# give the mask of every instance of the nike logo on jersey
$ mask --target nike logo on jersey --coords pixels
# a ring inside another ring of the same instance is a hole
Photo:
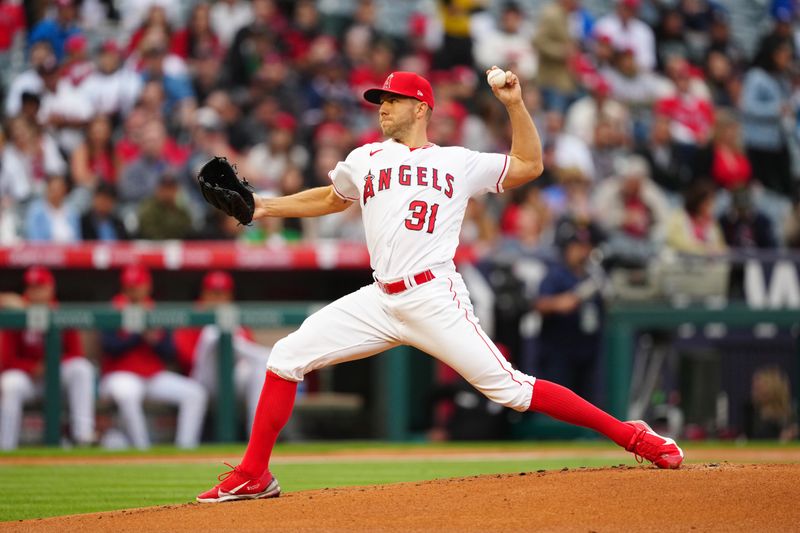
[[[369,156],[370,154],[370,157],[379,152],[383,150],[382,147],[381,149],[373,150],[375,151],[370,151]]]

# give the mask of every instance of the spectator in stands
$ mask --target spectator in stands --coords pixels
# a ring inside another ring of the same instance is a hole
[[[504,69],[511,70],[523,80],[533,80],[537,73],[537,57],[532,44],[533,31],[527,22],[520,6],[513,2],[507,2],[502,9],[499,25],[490,27],[480,35],[475,36],[473,47],[473,53],[477,66],[482,69],[488,69],[495,65],[502,65]]]
[[[747,55],[741,46],[737,43],[732,35],[730,24],[730,14],[723,8],[719,6],[712,11],[712,18],[709,30],[708,54],[715,52],[720,54],[731,62],[733,70],[740,72],[746,67]]]
[[[668,117],[671,121],[670,129],[673,139],[691,154],[699,147],[704,147],[709,140],[714,122],[714,111],[712,103],[706,98],[699,96],[689,89],[692,79],[691,68],[688,62],[682,58],[675,58],[667,64],[676,90],[675,94],[659,99],[655,104],[655,113]]]
[[[709,146],[697,153],[694,165],[696,175],[711,177],[719,186],[729,190],[747,187],[752,175],[752,168],[743,147],[740,124],[732,112],[725,110],[718,110],[716,118],[713,139]]]
[[[596,177],[599,183],[614,175],[621,161],[630,154],[630,144],[626,129],[626,124],[604,117],[598,120],[595,124],[594,138],[591,145],[592,158]]]
[[[108,40],[102,44],[97,57],[95,70],[86,80],[82,86],[82,90],[91,103],[96,113],[117,117],[127,114],[133,107],[142,89],[143,83],[141,77],[131,68],[123,64],[121,48],[114,40]]]
[[[543,316],[539,339],[540,369],[537,374],[547,379],[558,379],[584,398],[594,398],[597,366],[602,330],[603,303],[600,283],[594,279],[589,260],[599,235],[593,226],[578,224],[566,218],[556,227],[556,242],[560,252],[559,260],[549,265],[546,275],[539,287],[538,297],[533,303],[533,308]]]
[[[249,24],[241,28],[236,34],[228,50],[228,55],[225,62],[227,77],[234,86],[244,87],[249,85],[254,75],[259,69],[265,59],[273,55],[279,55],[278,46],[278,40],[286,28],[287,22],[275,4],[274,0],[253,0],[252,5],[252,17]]]
[[[166,44],[160,37],[151,39],[142,43],[142,67],[140,73],[144,82],[152,81],[157,82],[162,86],[165,97],[164,108],[164,115],[168,117],[176,117],[181,123],[185,122],[185,117],[195,105],[195,99],[191,82],[185,66],[176,56],[167,54]]]
[[[85,81],[94,71],[94,64],[90,59],[88,53],[88,42],[86,37],[82,34],[73,34],[67,40],[65,46],[66,55],[62,64],[62,78],[67,80],[71,83],[73,87],[80,87]]]
[[[661,93],[663,84],[659,78],[651,72],[641,70],[636,63],[633,49],[628,48],[615,51],[611,66],[600,71],[601,75],[608,81],[611,87],[611,96],[616,100],[628,106],[633,124],[633,134],[635,139],[640,141],[649,122],[653,104]]]
[[[690,52],[686,38],[683,15],[678,7],[671,7],[662,11],[660,15],[660,21],[656,30],[657,63],[659,70],[663,70],[669,59],[674,56],[683,57],[688,57]]]
[[[17,37],[25,30],[25,14],[21,4],[10,2],[0,2],[0,70],[4,87],[7,86],[6,74],[11,64],[12,54],[12,48],[17,41]]]
[[[592,180],[585,171],[576,165],[571,165],[563,163],[554,169],[555,183],[547,187],[543,191],[542,196],[552,217],[556,219],[567,217],[573,218],[582,222],[589,221],[592,217],[590,197],[592,186]]]
[[[616,12],[605,15],[598,20],[594,27],[595,36],[603,35],[610,38],[615,48],[619,50],[632,50],[636,64],[640,70],[647,72],[653,70],[656,66],[656,45],[653,31],[647,24],[636,17],[640,6],[640,0],[616,0]]]
[[[645,158],[633,155],[623,160],[618,175],[599,184],[594,193],[593,206],[598,222],[603,228],[608,238],[605,249],[611,258],[627,263],[644,264],[663,246],[665,225],[669,214],[669,206],[665,196],[649,177],[649,168]]]
[[[707,86],[710,93],[710,99],[716,108],[726,107],[731,108],[735,108],[739,100],[741,89],[741,81],[729,57],[725,56],[721,51],[712,50],[707,54],[704,67],[704,74]]]
[[[577,89],[576,82],[569,68],[569,63],[576,50],[577,44],[570,30],[570,15],[578,6],[577,0],[554,0],[542,8],[533,41],[539,60],[538,71],[536,80],[541,89],[544,106],[547,110],[552,109],[563,113],[574,96]]]
[[[52,48],[48,42],[44,41],[40,41],[30,47],[28,63],[29,68],[14,77],[9,86],[6,94],[5,107],[6,116],[10,118],[15,117],[19,114],[22,103],[22,95],[25,93],[40,95],[43,90],[43,83],[41,75],[41,70],[43,65],[51,63],[55,58]]]
[[[680,195],[690,185],[693,175],[693,170],[689,160],[671,136],[670,129],[671,120],[667,117],[662,115],[655,115],[650,126],[648,140],[638,148],[637,153],[646,159],[650,168],[650,175],[654,182],[666,192],[671,204],[676,205],[681,203]]]
[[[791,193],[791,169],[787,131],[783,125],[788,121],[793,120],[793,110],[789,100],[790,85],[786,74],[791,65],[792,51],[789,41],[778,37],[764,40],[751,68],[745,74],[740,105],[745,146],[749,160],[756,172],[755,178],[771,190],[786,195]]]
[[[140,145],[141,154],[132,162],[124,168],[119,183],[120,198],[123,203],[136,204],[151,196],[165,171],[177,168],[185,162],[185,157],[178,155],[174,143],[170,143],[163,123],[156,121],[151,121],[141,125],[141,136],[138,140]]]
[[[147,41],[154,35],[158,35],[162,37],[166,40],[164,44],[171,38],[172,31],[166,7],[155,2],[146,4],[146,12],[139,26],[133,33],[128,43],[127,51],[127,55],[134,55],[143,53],[143,49],[147,46]]]
[[[67,40],[70,36],[81,32],[77,22],[77,9],[74,0],[56,0],[56,17],[43,19],[32,29],[28,37],[28,44],[32,45],[37,42],[42,41],[48,42],[52,48],[56,57],[59,61],[63,59],[65,55],[65,45]]]
[[[745,416],[745,433],[749,439],[776,439],[782,442],[786,442],[796,439],[799,433],[797,421],[792,404],[790,381],[785,372],[776,366],[760,367],[752,376],[750,402],[746,405]]]
[[[232,100],[230,95],[225,90],[218,90],[209,94],[206,100],[206,106],[215,111],[221,120],[228,144],[239,153],[250,147],[250,134],[245,128],[242,116],[242,109]]]
[[[219,389],[218,355],[219,351],[220,331],[218,325],[208,325],[202,327],[177,329],[174,334],[179,363],[183,374],[202,385],[211,397],[215,397]],[[245,402],[247,415],[246,424],[249,433],[263,383],[261,376],[266,367],[270,352],[269,348],[257,344],[250,328],[239,326],[233,333],[234,366],[233,371],[235,397]],[[201,292],[197,303],[199,308],[205,310],[214,310],[221,306],[230,305],[234,300],[234,282],[232,276],[225,271],[216,270],[207,273],[203,278]]]
[[[724,235],[726,244],[733,248],[745,249],[760,248],[776,248],[777,244],[770,219],[756,209],[753,203],[750,189],[746,184],[733,190],[731,196],[731,203],[729,209],[721,216],[719,221]]]
[[[182,239],[189,237],[192,230],[192,219],[189,211],[181,202],[179,197],[181,190],[177,175],[168,171],[162,174],[154,194],[143,200],[139,207],[138,214],[139,229],[138,233],[141,238],[155,240]]]
[[[207,3],[196,3],[190,11],[188,22],[186,27],[176,32],[171,36],[170,49],[172,53],[185,60],[193,60],[199,57],[200,53],[212,53],[217,54],[222,53],[223,49],[219,39],[212,27],[210,17],[211,6]]]
[[[565,120],[565,132],[578,137],[591,146],[595,144],[596,132],[596,124],[601,120],[608,120],[617,128],[627,128],[630,120],[627,108],[611,97],[611,86],[602,76],[596,75],[587,87],[588,93],[574,102],[568,109]]]
[[[254,187],[259,190],[273,192],[277,191],[281,177],[292,165],[302,170],[307,166],[309,158],[308,151],[301,145],[295,142],[295,131],[298,123],[289,113],[280,113],[275,119],[274,128],[270,134],[268,142],[261,143],[253,147],[247,155],[247,166],[254,171],[249,178]]]
[[[42,396],[43,392],[60,394],[60,391],[44,391],[46,331],[24,330],[7,330],[0,332],[1,353],[0,364],[0,450],[12,450],[18,447],[23,405]],[[86,446],[95,442],[95,396],[94,391],[95,369],[86,358],[78,331],[71,329],[61,331],[60,383],[68,398],[72,442],[79,446]],[[52,273],[44,267],[33,266],[25,271],[24,278],[26,288],[21,306],[55,306],[55,282]]]
[[[192,86],[198,102],[205,102],[210,94],[223,88],[223,65],[222,60],[224,56],[220,53],[216,53],[210,49],[201,49],[193,62],[193,67]]]
[[[793,202],[790,212],[787,215],[784,222],[784,240],[787,247],[795,250],[800,249],[800,190],[795,190]]]
[[[10,122],[9,137],[2,154],[2,168],[0,168],[0,197],[9,197],[18,202],[28,200],[44,192],[47,175],[65,175],[67,168],[55,142],[50,135],[41,131],[36,125],[19,116]]]
[[[667,223],[666,236],[666,244],[675,251],[689,254],[702,255],[716,255],[725,252],[726,248],[725,241],[720,226],[714,216],[715,190],[714,185],[707,181],[700,180],[692,184],[685,194],[684,208],[674,210]]]
[[[38,122],[51,131],[60,148],[67,154],[71,154],[82,140],[83,136],[83,129],[93,115],[93,109],[91,104],[81,91],[62,75],[64,70],[53,59],[44,63],[40,70],[43,82]]]
[[[317,2],[313,0],[300,0],[294,3],[294,9],[292,19],[283,37],[282,42],[288,56],[301,76],[306,75],[311,64],[311,51],[318,38],[322,36],[320,14],[317,8]]]
[[[237,33],[252,20],[252,9],[249,2],[244,0],[216,0],[211,7],[210,20],[214,33],[218,36],[222,48],[227,50]]]
[[[577,137],[563,131],[564,120],[562,114],[556,111],[550,111],[545,114],[544,142],[553,146],[553,166],[557,169],[572,167],[577,167],[587,179],[594,180],[596,173],[591,151],[587,143]]]
[[[101,337],[102,354],[102,376],[99,387],[100,398],[113,400],[119,412],[122,425],[127,437],[135,448],[146,449],[151,443],[144,414],[143,401],[150,400],[179,406],[178,411],[175,445],[181,448],[195,448],[199,443],[208,400],[206,390],[197,382],[167,369],[167,365],[175,361],[176,353],[173,337],[169,331],[161,329],[147,329],[143,331],[129,331],[123,329],[116,331],[104,331]],[[140,266],[132,265],[124,269],[121,275],[122,292],[111,301],[118,310],[133,305],[147,307],[154,305],[151,297],[152,281],[149,271]]]
[[[489,212],[484,198],[470,198],[468,203],[463,222],[459,239],[460,244],[472,246],[479,258],[488,253],[494,246],[498,236],[498,229],[497,224]]]
[[[82,215],[80,221],[81,235],[84,241],[112,241],[127,240],[129,236],[125,226],[115,212],[117,200],[116,187],[106,182],[100,182],[94,189],[92,203],[88,211]]]
[[[473,66],[472,43],[470,31],[470,23],[475,11],[483,7],[482,3],[478,0],[438,0],[439,18],[441,22],[443,31],[443,43],[434,56],[433,68],[445,70],[457,65]]]
[[[33,201],[28,208],[25,218],[25,236],[28,241],[46,241],[58,243],[71,243],[81,240],[79,213],[72,205],[67,202],[68,185],[66,179],[59,175],[53,175],[48,177],[44,196]]]
[[[71,174],[75,185],[91,190],[101,183],[115,184],[119,173],[120,163],[114,151],[112,139],[112,126],[108,117],[104,115],[97,115],[89,123],[86,130],[86,140],[73,152],[70,162]]]

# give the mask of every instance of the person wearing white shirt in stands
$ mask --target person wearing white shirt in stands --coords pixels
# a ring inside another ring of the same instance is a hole
[[[637,64],[641,70],[650,71],[656,67],[656,55],[655,40],[653,31],[647,24],[636,17],[641,0],[616,0],[616,11],[601,18],[596,24],[594,28],[595,37],[604,36],[610,39],[615,49],[619,50],[630,49],[634,51]]]

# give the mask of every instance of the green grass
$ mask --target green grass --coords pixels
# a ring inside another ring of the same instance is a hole
[[[244,445],[209,445],[193,451],[182,451],[169,447],[160,447],[144,452],[112,452],[100,450],[56,450],[45,448],[28,448],[0,456],[26,458],[138,457],[145,460],[134,464],[101,464],[26,465],[0,464],[0,521],[4,521],[188,502],[199,492],[210,487],[225,467],[221,463],[222,459],[240,457],[244,450]],[[373,450],[383,452],[421,450],[433,452],[453,450],[564,451],[567,456],[536,460],[513,458],[506,460],[466,460],[457,456],[424,460],[411,456],[397,460],[374,458],[364,461],[351,457],[331,458],[325,462],[296,462],[275,464],[273,469],[285,492],[331,487],[378,484],[497,473],[529,472],[541,469],[551,469],[606,466],[620,463],[635,464],[632,457],[600,458],[593,452],[617,449],[612,443],[592,442],[515,442],[493,443],[392,444],[371,442],[312,443],[280,445],[275,455],[304,453],[322,454]],[[742,444],[712,442],[691,444],[691,449],[714,448],[744,448],[748,450],[797,449],[798,445],[780,445],[772,443]],[[147,463],[146,458],[166,455],[213,457],[196,463]],[[584,450],[579,459],[574,456]]]

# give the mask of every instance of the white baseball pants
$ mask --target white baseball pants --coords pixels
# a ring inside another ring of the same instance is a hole
[[[178,414],[175,443],[178,448],[192,448],[199,445],[203,422],[207,407],[208,394],[201,384],[189,378],[170,371],[161,371],[148,379],[131,372],[120,371],[110,373],[102,378],[100,384],[100,398],[113,400],[117,407],[125,433],[136,448],[145,449],[151,445],[142,402],[150,400],[178,406]]]
[[[529,408],[535,379],[514,369],[482,329],[474,315],[468,292],[460,275],[451,267],[433,269],[435,279],[393,295],[383,293],[376,284],[369,285],[330,304],[306,319],[299,329],[276,343],[271,352],[268,368],[277,375],[291,381],[301,381],[306,373],[326,366],[367,357],[401,344],[411,345],[435,357],[455,370],[477,389],[493,401],[519,411],[525,411]]]
[[[268,361],[270,354],[270,349],[260,345],[240,335],[234,335],[233,339],[235,363],[234,370],[234,386],[237,398],[244,399],[248,415],[246,427],[250,431],[263,384]],[[203,328],[195,350],[194,365],[190,376],[203,385],[212,397],[216,396],[218,385],[218,362],[217,357],[220,332],[216,326],[208,325]]]
[[[60,368],[61,385],[66,393],[69,407],[72,436],[77,443],[88,443],[93,441],[95,429],[95,370],[91,363],[83,357],[75,357],[61,363]],[[0,373],[0,449],[5,450],[16,449],[18,445],[23,407],[25,403],[43,395],[44,385],[42,381],[34,382],[30,375],[21,370],[13,369]]]

